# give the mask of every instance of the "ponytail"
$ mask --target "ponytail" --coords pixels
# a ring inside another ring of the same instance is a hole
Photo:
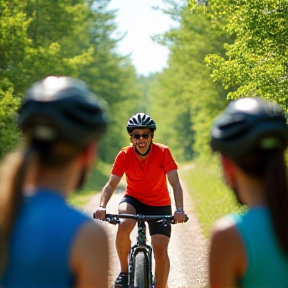
[[[7,156],[2,163],[1,172],[0,185],[1,189],[0,194],[1,194],[0,205],[0,278],[3,273],[8,262],[9,244],[12,228],[16,220],[19,211],[21,207],[22,199],[22,192],[24,183],[26,176],[27,170],[32,154],[33,154],[31,150],[28,150],[24,152],[16,152]]]
[[[283,153],[276,151],[267,152],[265,170],[266,191],[265,189],[267,205],[269,207],[271,215],[275,230],[276,236],[281,247],[284,251],[284,252],[288,257],[288,229],[286,223],[288,223],[288,211],[287,207],[288,203],[288,196],[287,173],[287,169],[286,167]]]
[[[33,167],[37,169],[42,166],[54,169],[60,169],[70,163],[76,157],[82,153],[85,148],[76,146],[66,142],[60,141],[55,143],[35,140],[36,139],[30,139],[28,147],[24,152],[19,152],[8,155],[3,163],[0,180],[0,263],[0,278],[3,273],[8,262],[9,254],[9,246],[11,233],[21,207],[23,196],[23,188],[25,184],[28,172],[29,170],[31,173],[32,166],[30,165],[33,159]]]
[[[288,211],[287,207],[288,203],[287,169],[285,163],[283,151],[277,150],[257,150],[235,161],[240,168],[249,175],[256,178],[263,179],[265,188],[264,195],[267,204],[266,204],[271,214],[272,221],[277,240],[284,252],[288,257],[288,230],[287,225],[282,223],[288,223]]]

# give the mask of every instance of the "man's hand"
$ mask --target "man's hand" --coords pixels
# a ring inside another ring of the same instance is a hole
[[[103,220],[105,219],[106,211],[106,206],[109,200],[120,181],[121,179],[121,177],[111,174],[109,180],[103,188],[102,191],[99,205],[100,204],[99,208],[95,211],[94,216],[95,214],[94,218],[97,219]]]
[[[97,219],[104,220],[105,218],[106,213],[106,209],[107,208],[103,207],[100,206],[95,212],[95,219]]]
[[[184,223],[187,218],[187,216],[184,211],[182,212],[178,212],[177,209],[174,213],[174,220],[176,224],[179,223]]]

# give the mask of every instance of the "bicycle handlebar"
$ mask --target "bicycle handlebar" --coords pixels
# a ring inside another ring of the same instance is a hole
[[[174,217],[173,215],[143,215],[139,214],[135,215],[131,214],[106,214],[105,217],[106,218],[102,221],[105,221],[115,225],[121,223],[120,218],[124,218],[127,219],[127,218],[136,220],[137,221],[145,221],[158,220],[157,222],[162,225],[173,224],[175,224]],[[185,222],[189,221],[187,220],[189,219],[187,215],[186,216]],[[95,213],[93,213],[93,218],[95,218]]]

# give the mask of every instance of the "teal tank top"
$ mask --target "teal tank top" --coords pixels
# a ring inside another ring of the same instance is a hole
[[[258,207],[256,208],[252,208],[242,215],[234,214],[230,214],[242,239],[246,251],[247,263],[247,270],[243,278],[239,280],[239,287],[249,287],[253,288],[262,287],[288,287],[288,257],[284,255],[284,253],[278,245],[272,224],[270,214],[268,209],[264,207]],[[283,225],[287,225],[287,223],[283,223]]]
[[[7,268],[0,282],[0,287],[7,288],[39,288],[43,287],[48,288],[73,287],[73,274],[70,268],[69,260],[71,248],[76,236],[83,224],[91,220],[85,215],[68,206],[65,201],[60,195],[53,191],[46,190],[42,190],[33,195],[25,198],[11,237],[9,252],[9,260]]]

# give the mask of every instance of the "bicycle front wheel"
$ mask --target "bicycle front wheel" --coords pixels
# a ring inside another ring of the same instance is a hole
[[[149,283],[148,279],[148,267],[147,262],[145,256],[143,252],[140,252],[136,255],[135,260],[135,266],[134,283],[134,287],[137,288],[148,288]]]

